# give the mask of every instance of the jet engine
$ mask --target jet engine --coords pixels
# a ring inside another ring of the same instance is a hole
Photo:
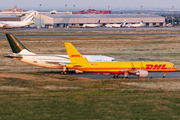
[[[75,73],[83,73],[83,71],[77,70],[75,70]]]
[[[5,26],[2,24],[0,24],[0,28],[3,28]]]
[[[148,71],[142,70],[140,70],[137,72],[133,74],[139,77],[147,77],[148,75]]]

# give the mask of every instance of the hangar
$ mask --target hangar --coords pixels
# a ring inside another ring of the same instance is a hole
[[[64,27],[65,25],[70,27],[74,25],[74,26],[78,27],[82,27],[83,23],[84,24],[90,23],[88,24],[96,23],[100,18],[101,22],[101,25],[104,26],[109,23],[120,23],[126,20],[127,24],[138,24],[141,20],[142,19],[146,27],[147,26],[154,26],[156,25],[165,26],[165,18],[161,16],[157,15],[147,14],[110,14],[63,14],[59,15],[55,14],[49,14],[43,15],[37,14],[33,17],[35,17],[34,22],[35,22],[34,27],[36,26],[36,27],[40,25],[40,23],[42,27],[52,26],[57,27]],[[25,18],[20,18],[23,19]]]

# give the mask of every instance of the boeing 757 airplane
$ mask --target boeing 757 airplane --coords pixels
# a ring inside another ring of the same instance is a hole
[[[33,22],[32,22],[34,18],[34,12],[30,13],[23,21],[0,21],[0,28],[14,28],[27,26],[35,23]]]
[[[42,67],[56,69],[63,69],[62,74],[66,74],[68,72],[66,68],[66,65],[71,63],[70,62],[68,55],[56,55],[40,54],[36,54],[32,52],[29,51],[16,37],[12,34],[6,34],[6,36],[11,47],[13,54],[5,55],[5,57],[7,57],[15,59],[20,61],[26,63],[37,66]],[[96,55],[83,55],[84,58],[89,61],[100,62],[105,62],[112,61],[116,62],[116,60],[114,58],[106,56]],[[76,73],[80,73],[83,71],[75,70]]]
[[[115,74],[114,78],[119,78],[120,73],[121,74],[125,75],[124,76],[125,79],[127,76],[132,74],[133,75],[140,77],[146,77],[148,76],[148,72],[164,72],[164,77],[165,77],[167,72],[171,72],[176,71],[179,69],[173,65],[175,64],[173,64],[169,62],[90,62],[85,59],[84,58],[76,49],[71,43],[65,43],[66,49],[69,56],[70,62],[71,60],[71,64],[67,64],[66,67],[70,69],[72,69],[89,72],[96,73],[111,73]]]
[[[100,27],[100,20],[95,24],[83,24],[83,27],[92,27],[90,28],[96,27]]]

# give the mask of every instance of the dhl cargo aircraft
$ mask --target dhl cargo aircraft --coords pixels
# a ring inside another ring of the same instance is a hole
[[[16,37],[12,34],[6,34],[6,36],[11,47],[13,54],[5,55],[5,57],[7,57],[15,59],[20,61],[26,63],[37,66],[42,67],[56,69],[63,69],[62,74],[66,74],[68,71],[65,66],[66,65],[70,63],[71,63],[69,59],[68,55],[58,55],[40,54],[36,54],[32,52],[29,51]],[[116,60],[114,58],[106,56],[96,55],[82,55],[89,61],[99,62],[108,61],[112,61],[116,62]],[[82,71],[75,70],[76,73],[81,73]]]
[[[67,64],[66,67],[72,69],[89,72],[96,73],[111,73],[115,74],[114,78],[119,78],[120,73],[121,74],[124,74],[124,78],[128,77],[127,76],[132,74],[133,75],[140,77],[146,77],[148,76],[148,72],[164,72],[164,76],[162,77],[165,77],[167,72],[171,72],[179,70],[178,69],[175,65],[169,62],[90,62],[83,58],[83,56],[78,52],[74,46],[70,43],[65,42],[66,49],[69,56],[70,62],[71,60],[71,64]]]

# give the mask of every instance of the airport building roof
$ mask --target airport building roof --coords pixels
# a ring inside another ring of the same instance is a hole
[[[141,16],[141,14],[70,14],[66,15],[62,14],[63,15],[50,14],[45,15],[48,16],[52,18],[66,18],[64,17],[69,18],[74,18],[72,17],[77,18],[109,18],[107,17],[112,18],[140,18]],[[152,18],[162,17],[163,16],[148,14],[142,14],[142,17],[145,18],[151,17]]]
[[[7,15],[0,15],[0,18],[17,18],[17,16]]]
[[[146,23],[150,25],[157,23],[160,24],[164,24],[165,22],[165,17],[160,16],[158,15],[146,14],[142,14],[142,16],[141,18],[141,14],[65,14],[51,14],[41,15],[38,14],[34,15],[35,19],[34,18],[35,26],[36,26],[40,25],[38,24],[49,25],[67,24],[75,24],[80,25],[89,23],[90,24],[97,23],[98,20],[100,20],[100,24],[116,23],[120,23],[124,21],[125,19],[127,24],[136,24],[140,23],[141,19],[146,25]],[[40,22],[41,20],[41,24]]]
[[[0,15],[0,21],[20,21],[20,17],[8,15]]]

